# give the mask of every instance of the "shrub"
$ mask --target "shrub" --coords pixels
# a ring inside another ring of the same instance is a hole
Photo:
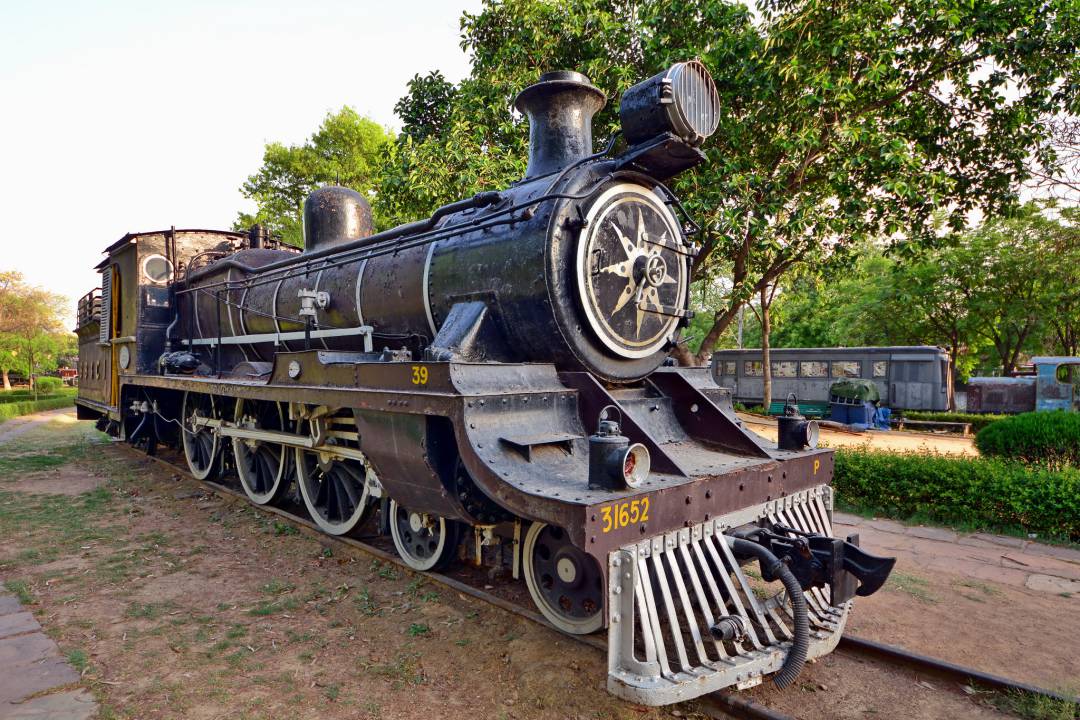
[[[28,400],[0,404],[0,422],[19,416],[43,411],[73,406],[74,396],[69,394],[36,401]]]
[[[982,429],[998,421],[1011,417],[1006,415],[948,412],[908,411],[903,411],[903,417],[910,420],[942,422],[970,423],[972,431],[977,433]]]
[[[1051,412],[1031,412],[1013,416],[989,426],[978,433],[975,442],[981,454],[1055,466],[1066,464],[1080,467],[1080,413],[1055,411]]]
[[[60,378],[48,376],[36,378],[36,385],[39,393],[48,394],[57,392],[62,386],[62,381]]]
[[[1080,469],[1068,467],[1058,470],[993,458],[960,458],[951,456],[883,453],[865,450],[839,449],[836,453],[834,485],[841,501],[858,508],[904,519],[918,517],[950,524],[972,525],[987,529],[1019,528],[1046,536],[1075,539],[1080,538]]]

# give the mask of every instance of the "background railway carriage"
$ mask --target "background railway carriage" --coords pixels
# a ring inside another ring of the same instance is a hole
[[[707,369],[666,367],[667,356],[688,318],[693,224],[663,181],[705,160],[699,147],[718,125],[718,96],[704,65],[679,63],[623,93],[620,111],[623,145],[592,153],[591,117],[607,100],[583,75],[565,71],[545,74],[514,101],[531,123],[527,177],[503,191],[482,193],[440,208],[429,218],[372,235],[371,211],[360,194],[337,186],[316,190],[305,203],[303,253],[271,247],[257,227],[249,234],[203,231],[129,234],[105,250],[100,300],[92,292],[79,304],[81,361],[93,368],[80,388],[79,414],[151,453],[162,443],[181,448],[194,477],[237,481],[256,505],[298,501],[327,534],[386,531],[404,562],[420,571],[445,568],[463,557],[506,566],[553,625],[570,634],[608,630],[610,691],[638,702],[663,705],[733,685],[752,685],[770,672],[785,687],[807,659],[833,650],[855,595],[873,593],[894,564],[831,536],[833,454],[808,446],[814,427],[803,417],[786,418],[781,447],[746,431],[733,413],[730,393],[712,382]],[[742,566],[755,562],[770,591],[752,585]]]
[[[772,401],[781,403],[793,392],[800,402],[828,404],[831,384],[845,378],[860,378],[873,381],[877,387],[884,406],[896,409],[939,411],[950,410],[953,400],[952,376],[948,354],[941,348],[933,346],[893,346],[887,347],[815,348],[775,348],[770,351],[772,371]],[[731,391],[735,400],[749,404],[761,404],[764,387],[761,349],[718,350],[712,357],[711,368],[714,381]]]

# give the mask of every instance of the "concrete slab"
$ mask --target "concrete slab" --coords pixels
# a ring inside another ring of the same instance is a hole
[[[1049,575],[1037,574],[1030,575],[1027,579],[1026,585],[1029,589],[1058,594],[1066,594],[1080,598],[1080,581],[1066,579]]]
[[[950,543],[956,542],[958,536],[956,532],[940,528],[921,526],[905,527],[905,533],[910,536]]]
[[[995,535],[984,533],[974,533],[972,537],[996,544],[1012,548],[1023,549],[1030,541],[1026,539],[1006,536]]]
[[[0,641],[0,673],[9,672],[12,668],[37,662],[50,658],[59,657],[59,652],[56,644],[42,633],[33,633],[33,634],[10,637]]]
[[[1026,548],[1025,552],[1052,557],[1059,560],[1073,564],[1080,565],[1080,550],[1065,547],[1033,543]]]
[[[79,681],[79,674],[61,658],[55,658],[19,668],[16,672],[0,673],[0,718],[6,717],[3,709],[8,703],[15,704],[26,698],[41,692],[71,684]]]
[[[22,607],[18,599],[11,595],[0,595],[0,616],[21,611]]]
[[[31,613],[27,612],[20,612],[0,616],[0,638],[5,638],[11,636],[33,632],[41,630],[41,627]]]
[[[97,714],[97,706],[91,694],[84,690],[79,690],[42,696],[18,705],[0,706],[0,716],[8,720],[89,720]]]

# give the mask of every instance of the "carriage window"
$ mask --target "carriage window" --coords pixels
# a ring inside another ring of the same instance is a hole
[[[744,366],[743,370],[745,376],[756,377],[763,376],[763,363],[760,361],[744,361]]]
[[[736,371],[737,365],[736,361],[725,361],[723,367],[723,374],[725,375],[732,376],[736,375]]]
[[[771,363],[772,373],[773,376],[779,378],[791,378],[796,377],[796,370],[797,364],[794,362],[783,361],[785,362],[775,362]]]
[[[835,378],[857,378],[861,376],[860,365],[859,361],[833,361],[831,366],[832,370],[831,375]]]
[[[800,362],[800,374],[802,377],[821,378],[828,377],[828,366],[827,362],[811,361]]]
[[[1059,383],[1072,384],[1077,374],[1077,366],[1069,364],[1063,364],[1057,366],[1055,374],[1056,378]]]
[[[887,377],[888,371],[888,361],[873,361],[873,378],[883,378]]]

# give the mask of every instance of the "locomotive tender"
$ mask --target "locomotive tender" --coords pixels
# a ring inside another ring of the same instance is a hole
[[[671,367],[667,357],[688,317],[693,223],[663,181],[705,160],[699,146],[718,127],[719,97],[706,68],[695,60],[676,65],[624,92],[619,110],[626,150],[593,152],[591,118],[606,103],[603,93],[575,71],[546,73],[514,101],[530,122],[529,168],[521,182],[441,207],[430,218],[374,234],[366,200],[344,187],[316,189],[304,207],[305,248],[300,252],[275,246],[258,226],[247,234],[182,229],[127,235],[106,250],[101,288],[79,301],[80,416],[151,452],[160,442],[181,445],[193,476],[203,479],[235,472],[247,496],[257,505],[283,502],[294,486],[315,523],[329,534],[357,533],[374,511],[405,563],[423,572],[466,560],[504,565],[555,627],[570,634],[608,630],[609,690],[647,705],[676,702],[729,686],[749,687],[771,672],[781,687],[791,682],[805,660],[833,650],[855,595],[870,595],[885,581],[894,561],[861,552],[856,538],[832,538],[832,452],[809,447],[815,430],[793,407],[782,422],[780,447],[744,429],[707,369]]]

